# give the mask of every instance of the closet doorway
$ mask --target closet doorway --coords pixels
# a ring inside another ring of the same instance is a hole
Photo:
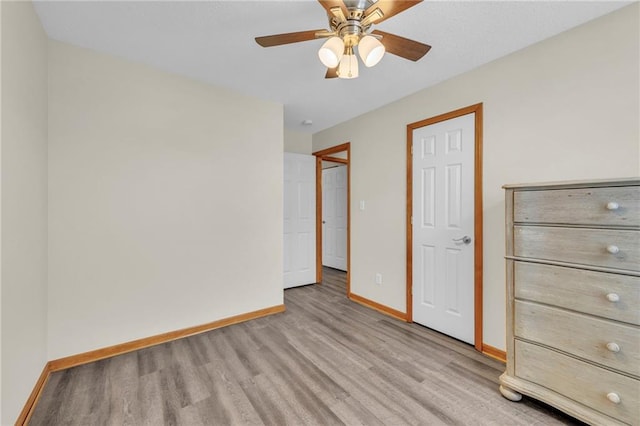
[[[475,346],[478,351],[485,351],[482,340],[483,276],[482,137],[483,107],[481,103],[407,125],[407,271],[406,296],[408,321],[414,321]]]

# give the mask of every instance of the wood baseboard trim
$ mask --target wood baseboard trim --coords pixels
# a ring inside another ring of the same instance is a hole
[[[15,423],[16,426],[20,426],[28,424],[34,409],[41,395],[42,391],[48,380],[50,376],[51,371],[49,363],[47,363],[44,368],[22,410],[17,419]]]
[[[496,348],[492,346],[486,344],[482,344],[482,353],[488,356],[504,363],[506,363],[506,352],[502,350]]]
[[[100,349],[66,357],[47,362],[27,401],[15,423],[16,426],[28,424],[33,411],[48,380],[51,373],[73,367],[149,347],[223,327],[286,311],[285,304],[270,307],[230,317],[204,324],[136,340]]]
[[[227,326],[259,318],[273,314],[280,313],[285,311],[285,305],[277,305],[271,307],[226,318],[201,325],[186,328],[132,341],[83,353],[62,358],[57,359],[49,362],[50,367],[52,372],[61,370],[88,363],[115,356],[164,343]]]
[[[406,322],[407,318],[406,313],[401,312],[394,309],[378,303],[353,293],[349,293],[348,298],[353,301],[367,307],[392,317]]]

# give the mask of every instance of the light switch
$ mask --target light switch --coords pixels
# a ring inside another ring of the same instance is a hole
[[[360,200],[359,207],[361,211],[364,211],[365,209],[365,202],[364,200]]]

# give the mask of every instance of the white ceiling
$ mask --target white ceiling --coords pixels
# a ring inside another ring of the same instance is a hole
[[[316,54],[323,41],[317,40],[269,48],[259,47],[254,40],[255,36],[327,28],[326,12],[316,0],[260,1],[236,1],[37,1],[34,6],[50,38],[122,57],[249,95],[284,104],[285,126],[292,130],[314,133],[379,107],[617,9],[632,2],[596,1],[467,1],[426,1],[374,27],[431,45],[431,51],[416,63],[388,54],[373,68],[360,67],[360,77],[354,80],[324,79],[325,69]],[[313,120],[312,126],[302,126],[302,120]]]

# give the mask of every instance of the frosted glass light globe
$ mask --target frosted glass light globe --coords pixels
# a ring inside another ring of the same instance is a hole
[[[339,64],[344,52],[344,43],[342,39],[334,36],[328,39],[323,45],[318,52],[318,55],[322,63],[328,68],[335,68]]]
[[[357,78],[359,74],[358,71],[358,62],[357,57],[353,54],[348,54],[343,56],[342,60],[340,62],[339,67],[337,73],[339,78],[346,79]]]
[[[372,36],[368,35],[360,39],[358,46],[358,52],[363,62],[367,67],[371,67],[375,65],[381,60],[384,55],[385,51],[385,47],[379,40]]]

